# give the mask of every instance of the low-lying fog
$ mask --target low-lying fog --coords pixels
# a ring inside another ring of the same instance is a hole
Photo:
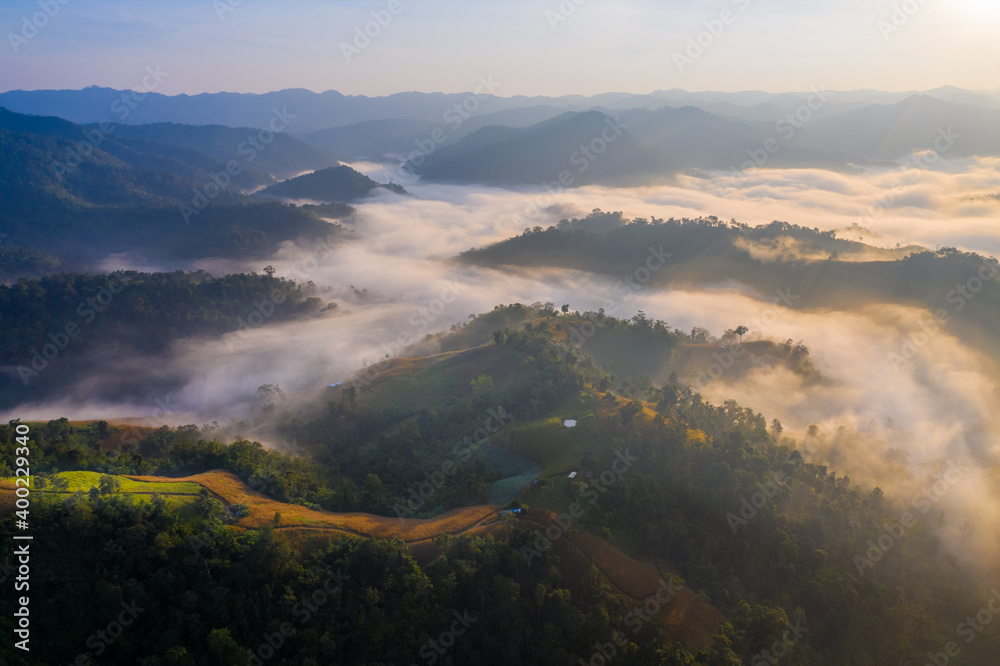
[[[890,449],[905,451],[916,480],[896,489],[906,499],[933,486],[920,465],[935,461],[965,466],[960,482],[949,484],[925,519],[937,525],[939,510],[951,511],[943,529],[957,552],[981,558],[980,548],[1000,537],[996,482],[988,476],[997,465],[998,385],[994,362],[961,342],[946,327],[923,340],[905,364],[890,361],[917,332],[926,313],[897,305],[867,306],[852,312],[805,312],[789,309],[731,287],[691,291],[657,291],[648,287],[623,298],[614,292],[615,277],[560,270],[493,270],[449,263],[457,253],[520,233],[525,227],[548,226],[563,217],[584,216],[593,209],[622,210],[627,216],[688,217],[711,215],[755,225],[776,220],[841,232],[840,236],[884,247],[915,243],[931,248],[953,246],[990,255],[1000,254],[1000,199],[1000,159],[939,160],[934,169],[882,170],[850,175],[817,170],[756,170],[743,175],[680,176],[673,186],[624,189],[585,187],[551,195],[540,187],[515,191],[471,186],[423,184],[386,165],[353,164],[376,180],[401,182],[414,196],[383,195],[361,205],[350,223],[359,238],[332,249],[287,245],[271,259],[250,264],[205,261],[183,266],[221,272],[260,270],[269,263],[282,275],[315,282],[321,298],[338,302],[338,311],[321,319],[262,327],[239,339],[179,342],[168,358],[146,361],[142,368],[152,382],[172,377],[184,387],[147,404],[88,405],[93,388],[136,368],[103,365],[83,386],[70,387],[64,403],[23,407],[8,416],[100,418],[156,415],[161,423],[200,423],[235,417],[233,402],[249,402],[260,384],[278,384],[289,395],[322,391],[327,384],[345,380],[368,363],[400,354],[399,336],[415,340],[504,303],[547,301],[581,311],[605,307],[618,317],[631,317],[639,310],[682,330],[702,325],[714,334],[762,319],[768,323],[749,334],[781,341],[790,338],[808,345],[815,365],[830,381],[809,387],[791,372],[763,370],[734,382],[722,377],[701,391],[715,403],[731,398],[783,423],[788,434],[816,460],[852,477],[852,482],[892,489],[900,479]],[[114,257],[105,268],[177,268],[130,264]]]

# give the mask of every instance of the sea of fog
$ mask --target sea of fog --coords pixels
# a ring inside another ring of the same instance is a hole
[[[848,174],[817,170],[758,170],[745,174],[704,174],[678,177],[676,184],[632,189],[586,187],[555,193],[540,187],[511,190],[478,186],[427,184],[385,164],[361,163],[352,165],[378,181],[403,183],[412,197],[384,193],[358,206],[349,223],[355,239],[332,247],[285,244],[273,258],[257,262],[201,261],[180,265],[152,265],[132,257],[108,257],[104,269],[205,269],[214,273],[260,270],[269,263],[281,275],[315,282],[318,296],[339,306],[334,313],[307,321],[264,326],[238,338],[180,341],[162,357],[142,363],[150,382],[169,381],[180,388],[136,404],[95,404],[87,397],[136,367],[134,361],[104,361],[84,384],[67,388],[65,399],[53,404],[22,406],[8,417],[86,419],[155,416],[162,424],[202,423],[239,419],[261,384],[278,384],[289,396],[319,395],[329,383],[344,381],[367,365],[402,352],[399,343],[444,330],[498,304],[548,302],[582,311],[602,308],[627,319],[640,310],[683,331],[699,325],[717,335],[742,323],[766,321],[749,335],[805,343],[826,381],[812,386],[791,372],[770,368],[729,383],[723,378],[704,387],[703,394],[714,403],[732,399],[779,420],[810,456],[863,482],[891,488],[898,475],[886,461],[902,454],[913,471],[950,464],[963,470],[960,482],[948,484],[933,504],[933,515],[947,508],[957,515],[948,525],[952,542],[974,559],[978,544],[1000,536],[996,482],[989,479],[997,465],[1000,391],[994,362],[943,329],[926,339],[904,365],[889,360],[917,332],[926,313],[900,305],[868,306],[847,312],[807,312],[776,305],[774,295],[759,295],[724,281],[703,289],[615,291],[619,277],[556,269],[495,270],[450,262],[455,254],[521,233],[525,227],[548,226],[563,218],[584,216],[596,208],[644,217],[695,217],[711,215],[755,225],[777,220],[839,232],[839,236],[883,247],[917,244],[933,249],[951,246],[988,255],[1000,255],[1000,199],[1000,159],[968,159],[939,163],[935,169],[886,169]],[[898,490],[915,502],[933,475],[917,475]]]

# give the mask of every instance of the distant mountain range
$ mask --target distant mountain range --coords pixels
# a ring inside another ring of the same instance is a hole
[[[964,103],[952,103],[924,95],[916,95],[891,104],[875,104],[825,117],[814,117],[813,108],[824,108],[818,97],[771,123],[754,123],[725,118],[691,106],[650,110],[569,112],[525,129],[487,126],[455,142],[438,146],[416,139],[417,154],[409,159],[412,169],[427,179],[500,185],[552,183],[564,175],[563,185],[597,183],[608,185],[635,185],[665,180],[680,172],[719,171],[743,173],[752,168],[820,168],[844,171],[902,159],[914,153],[932,151],[945,158],[975,155],[1000,156],[1000,110]],[[612,142],[605,133],[605,127],[620,127]]]
[[[333,127],[299,136],[306,142],[337,154],[360,158],[368,158],[389,155],[406,156],[415,150],[416,142],[437,142],[434,137],[444,136],[443,143],[451,143],[487,126],[526,127],[545,121],[565,113],[564,109],[552,106],[540,105],[506,110],[471,116],[467,120],[457,115],[449,122],[406,119],[381,119],[364,121],[341,127]]]
[[[534,96],[499,97],[489,93],[433,93],[405,92],[382,97],[348,96],[333,90],[319,93],[297,88],[260,94],[220,93],[169,96],[150,92],[139,102],[121,102],[130,92],[94,86],[79,90],[8,91],[0,94],[0,106],[21,113],[58,116],[79,123],[98,123],[105,119],[130,124],[170,122],[198,125],[218,124],[233,127],[264,127],[276,110],[293,115],[287,131],[296,135],[368,121],[409,119],[433,123],[451,133],[472,117],[534,107],[550,107],[558,111],[583,111],[597,108],[618,111],[631,109],[694,106],[719,116],[752,122],[774,122],[782,115],[793,111],[807,100],[812,92],[774,94],[761,91],[725,92],[691,92],[675,89],[646,94],[608,93],[591,96],[572,95],[556,97]],[[832,100],[814,113],[818,117],[837,114],[877,104],[895,104],[919,93],[950,103],[967,103],[1000,110],[1000,91],[969,91],[949,86],[928,91],[886,92],[869,90],[831,92]],[[503,94],[503,81],[493,81],[484,89]],[[497,124],[508,124],[509,119],[497,118]],[[540,117],[523,124],[546,120]]]
[[[586,184],[637,185],[661,181],[681,172],[702,170],[733,171],[755,166],[784,167],[813,167],[844,170],[869,162],[864,158],[839,152],[780,146],[775,137],[744,123],[728,120],[693,107],[665,108],[656,110],[636,109],[613,117],[600,111],[570,112],[525,129],[486,126],[454,144],[445,146],[410,160],[410,166],[416,173],[431,180],[486,183],[497,185],[547,185],[567,187]],[[766,148],[777,146],[772,153]]]
[[[115,117],[123,92],[93,87],[78,91],[12,91],[0,94],[0,103],[19,111],[63,115],[70,120],[98,123],[102,120],[115,131],[101,149],[134,165],[161,170],[198,181],[236,159],[241,167],[230,184],[243,190],[259,190],[304,173],[336,166],[337,158],[406,161],[412,170],[427,180],[482,183],[504,186],[554,183],[566,186],[590,184],[633,185],[667,181],[677,174],[721,171],[740,174],[751,168],[819,168],[847,171],[906,158],[913,153],[933,150],[944,156],[1000,155],[1000,91],[970,91],[947,87],[920,94],[871,91],[813,91],[801,93],[659,91],[646,95],[609,93],[590,97],[501,97],[485,94],[402,93],[379,98],[294,90],[260,94],[149,95],[117,123]],[[51,121],[50,132],[72,141],[83,131]],[[269,195],[297,198],[285,193],[297,188],[317,194],[309,183],[268,190]],[[284,119],[279,133],[268,127],[277,116]],[[266,150],[253,142],[266,136],[269,142]],[[102,125],[87,125],[92,133]]]
[[[876,159],[894,160],[915,151],[936,151],[945,157],[963,157],[973,155],[1000,155],[1000,110],[964,103],[952,103],[924,95],[915,95],[895,104],[868,106],[831,117],[821,118],[807,124],[792,138],[790,145],[825,150],[840,150]]]

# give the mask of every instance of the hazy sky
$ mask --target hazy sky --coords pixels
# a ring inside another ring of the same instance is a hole
[[[479,77],[491,75],[502,84],[497,95],[586,94],[613,91],[642,93],[658,89],[787,91],[823,84],[829,89],[876,88],[886,90],[928,89],[947,84],[978,90],[1000,87],[1000,2],[996,0],[629,0],[299,0],[292,2],[243,0],[0,0],[0,20],[5,42],[0,47],[0,90],[66,88],[100,85],[126,89],[140,86],[146,66],[159,66],[170,75],[157,90],[167,94],[227,91],[258,92],[297,87],[319,91],[333,89],[349,94],[379,95],[408,90],[459,92],[473,90]],[[354,38],[374,16],[382,11],[384,27],[372,23],[370,44]],[[683,53],[700,32],[704,50]],[[347,59],[343,44],[362,46]],[[693,57],[679,66],[675,54]]]

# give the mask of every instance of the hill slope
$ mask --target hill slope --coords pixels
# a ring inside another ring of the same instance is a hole
[[[1000,360],[1000,343],[991,332],[1000,327],[1000,282],[993,278],[1000,270],[996,260],[947,248],[932,252],[919,248],[880,249],[837,238],[835,234],[778,222],[753,228],[737,223],[731,224],[712,218],[673,220],[624,219],[620,213],[595,212],[583,219],[567,220],[545,231],[529,232],[485,248],[464,252],[462,260],[485,265],[557,266],[616,276],[629,275],[650,261],[659,268],[649,274],[648,288],[705,288],[728,281],[751,288],[757,294],[774,301],[775,295],[790,294],[780,305],[804,309],[853,311],[863,304],[893,303],[921,307],[934,314],[946,306],[948,318],[960,324],[954,331],[965,340]],[[977,308],[963,307],[968,300],[960,291],[972,279],[981,279],[985,286],[975,295]]]
[[[747,161],[749,152],[760,151],[768,139],[776,141],[774,136],[743,123],[724,119],[693,107],[673,108],[665,107],[655,110],[641,109],[627,111],[614,118],[600,111],[570,112],[526,128],[485,127],[454,143],[436,149],[433,153],[412,160],[410,164],[418,174],[428,179],[501,185],[530,184],[558,184],[563,174],[562,186],[590,184],[617,185],[637,185],[663,181],[680,172],[696,170],[734,170]],[[862,161],[842,153],[790,147],[768,153],[768,167],[816,167],[847,170],[849,161]]]
[[[334,167],[323,169],[272,185],[257,194],[261,197],[268,197],[311,200],[326,203],[343,202],[355,202],[371,195],[376,188],[385,188],[398,194],[407,194],[401,186],[390,184],[382,185],[348,166],[341,165]]]
[[[561,616],[554,603],[577,619],[564,624],[579,631],[589,612],[598,618],[580,645],[571,637],[552,639],[565,651],[547,660],[587,660],[594,638],[618,627],[637,652],[661,650],[680,639],[704,656],[684,650],[659,654],[679,666],[719,659],[746,664],[796,627],[805,628],[788,650],[802,664],[856,663],[865,655],[878,664],[900,655],[920,656],[947,642],[963,609],[982,604],[980,587],[966,582],[930,524],[916,525],[881,564],[857,559],[896,522],[904,504],[804,459],[793,441],[768,431],[766,417],[731,401],[717,407],[677,382],[626,401],[607,390],[613,383],[586,349],[573,349],[550,311],[495,334],[487,347],[375,368],[386,378],[361,377],[328,393],[321,415],[278,420],[277,431],[300,443],[308,459],[276,453],[246,440],[215,442],[211,426],[137,432],[134,440],[103,449],[117,433],[107,422],[76,428],[64,421],[27,424],[36,439],[37,474],[70,467],[148,479],[151,484],[202,482],[234,509],[200,493],[190,518],[203,528],[170,517],[162,503],[132,503],[96,492],[34,509],[33,518],[46,539],[73,524],[77,551],[113,570],[112,558],[138,570],[127,572],[143,599],[170,598],[163,566],[201,581],[183,581],[192,601],[226,591],[257,600],[248,606],[269,614],[276,605],[258,600],[262,586],[276,585],[291,607],[299,584],[281,573],[329,555],[374,591],[394,588],[368,579],[376,562],[391,561],[412,571],[388,577],[411,582],[429,578],[406,606],[426,601],[452,608],[455,597],[497,623],[500,617],[532,619],[517,635],[534,636],[532,627]],[[486,447],[528,455],[544,470],[521,498],[537,508],[498,519],[495,507],[479,509],[491,474]],[[451,398],[427,385],[425,402],[392,410],[390,396],[374,389],[420,385],[437,365]],[[674,567],[690,588],[649,607],[660,622],[636,622],[632,602],[674,579]],[[684,334],[640,321],[626,322],[592,316],[591,323],[627,340],[627,331],[679,340]],[[371,517],[402,504],[445,511],[443,531],[427,521]],[[18,445],[15,423],[0,426],[0,462],[10,459]],[[983,635],[967,652],[972,664],[996,654],[995,636]],[[406,534],[416,560],[382,537]],[[255,619],[249,632],[234,630],[244,644],[258,632]],[[124,559],[116,546],[142,539]],[[337,534],[348,530],[373,535],[362,540]],[[455,335],[481,334],[483,321]],[[157,615],[157,627],[172,627],[174,621]],[[422,644],[419,633],[400,644]],[[363,567],[349,553],[362,552]],[[240,503],[253,510],[241,518]]]
[[[638,183],[661,175],[662,167],[656,158],[623,126],[610,117],[597,111],[568,113],[525,129],[486,127],[475,132],[455,145],[441,148],[423,160],[414,160],[412,165],[417,173],[428,179],[508,185],[558,182],[561,174],[567,174],[563,184],[579,185],[589,183],[620,184]]]
[[[262,256],[273,252],[278,242],[303,237],[315,239],[342,233],[320,218],[319,212],[263,202],[240,194],[237,184],[258,185],[265,175],[242,170],[221,189],[216,183],[227,183],[226,165],[190,148],[101,134],[58,118],[26,116],[0,109],[0,150],[5,155],[0,165],[0,215],[6,246],[43,248],[74,269],[87,268],[93,262],[112,253],[133,252],[151,260],[217,256]],[[47,262],[35,263],[20,274],[44,267]],[[13,268],[13,257],[4,260]]]
[[[839,150],[876,159],[895,160],[913,153],[933,150],[947,158],[975,155],[993,156],[1000,155],[1000,110],[965,104],[952,103],[922,95],[915,95],[894,104],[869,106],[827,118],[821,118],[807,124],[793,138],[792,145],[832,151]]]

